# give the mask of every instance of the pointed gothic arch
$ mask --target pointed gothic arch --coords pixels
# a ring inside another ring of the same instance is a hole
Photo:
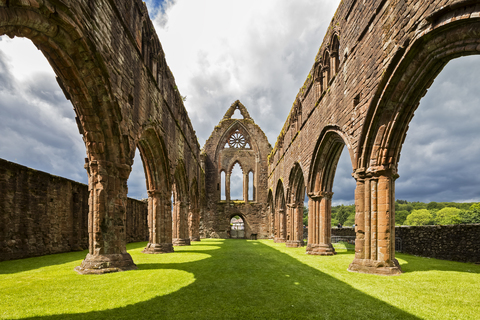
[[[286,205],[285,201],[284,188],[282,180],[279,180],[277,184],[275,195],[275,224],[276,236],[274,240],[277,243],[281,243],[286,242],[287,235],[286,232]]]
[[[145,173],[148,198],[148,211],[149,243],[142,253],[164,253],[173,252],[172,237],[172,219],[170,207],[170,194],[171,194],[168,168],[169,168],[168,158],[163,139],[158,133],[155,128],[148,128],[142,134],[138,140],[137,144],[142,160]]]
[[[307,249],[307,254],[320,255],[332,255],[336,253],[331,243],[331,202],[333,194],[332,190],[337,164],[343,149],[345,145],[349,146],[344,133],[337,127],[326,127],[323,131],[318,140],[313,155],[309,175],[308,185],[309,207],[309,231]],[[352,148],[347,148],[350,152]]]
[[[189,196],[188,176],[187,177],[183,160],[178,160],[178,161],[174,176],[174,185],[172,189],[174,202],[173,207],[172,219],[173,219],[172,227],[173,231],[172,240],[174,246],[181,246],[190,245],[190,239],[188,229],[188,220]]]
[[[299,163],[296,162],[290,172],[289,179],[289,185],[287,199],[287,210],[286,214],[287,218],[287,238],[286,247],[300,247],[304,245],[303,238],[303,211],[305,192],[305,185],[303,172]]]

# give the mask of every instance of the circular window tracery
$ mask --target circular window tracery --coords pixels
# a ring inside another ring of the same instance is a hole
[[[247,143],[245,137],[238,131],[240,130],[236,130],[230,137],[228,140],[228,143],[231,148],[245,148],[245,147]]]

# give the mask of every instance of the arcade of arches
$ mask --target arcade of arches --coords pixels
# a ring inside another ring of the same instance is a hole
[[[66,1],[68,0],[0,1],[0,35],[28,37],[44,54],[52,66],[64,93],[74,106],[78,128],[86,147],[87,155],[85,167],[89,177],[89,254],[76,270],[80,273],[101,273],[135,269],[135,264],[126,250],[125,229],[127,184],[136,148],[140,151],[145,172],[148,195],[149,242],[144,253],[166,253],[174,251],[174,245],[187,245],[204,237],[230,237],[232,216],[240,216],[244,223],[244,238],[254,235],[295,247],[304,246],[302,218],[303,202],[308,199],[310,229],[306,249],[307,253],[317,255],[334,255],[330,233],[332,188],[337,162],[345,145],[348,149],[355,181],[356,225],[355,258],[348,270],[359,272],[392,275],[402,273],[395,256],[394,203],[398,161],[409,123],[421,98],[443,67],[453,58],[480,53],[480,0],[367,1],[343,0],[331,22],[306,81],[295,98],[292,108],[273,149],[239,100],[232,104],[201,150],[189,118],[144,3],[139,0],[100,0],[93,7],[88,0]],[[243,175],[243,186],[231,186],[230,181],[233,166],[239,164]],[[229,199],[233,187],[243,189],[243,200]],[[243,119],[232,119],[235,111],[240,112]]]

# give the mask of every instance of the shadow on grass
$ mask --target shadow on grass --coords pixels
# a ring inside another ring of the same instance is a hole
[[[12,260],[0,262],[0,274],[12,274],[21,272],[28,271],[50,266],[68,263],[77,260],[83,260],[86,256],[89,250],[83,250],[85,251],[80,251],[54,254],[37,257],[26,258],[24,259]]]
[[[401,263],[401,268],[404,273],[415,272],[438,271],[461,272],[476,273],[480,273],[480,266],[473,263],[468,263],[452,261],[436,259],[435,258],[421,257],[408,254],[396,253],[396,258],[405,261],[404,263]]]
[[[209,258],[187,263],[137,263],[139,270],[156,269],[171,269],[182,270],[193,274],[196,279],[193,283],[173,293],[121,308],[77,314],[46,316],[40,319],[127,319],[145,318],[176,319],[304,319],[308,318],[351,319],[416,319],[415,316],[355,289],[349,285],[300,262],[294,258],[260,242],[232,240],[225,240],[221,243],[215,242],[215,246],[219,246],[221,250],[208,250]],[[192,251],[202,253],[201,248]],[[202,241],[199,246],[209,245]]]

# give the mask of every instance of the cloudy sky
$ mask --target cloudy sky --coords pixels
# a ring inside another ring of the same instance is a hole
[[[204,143],[229,106],[238,99],[246,106],[254,120],[265,131],[270,143],[274,144],[297,93],[309,72],[328,25],[340,0],[271,0],[253,1],[195,0],[159,1],[151,0],[146,2],[181,95],[188,96],[185,104],[201,144]],[[402,152],[396,189],[396,198],[412,201],[480,201],[479,174],[480,143],[478,139],[480,119],[478,91],[480,68],[480,58],[466,57],[449,63],[422,101],[412,122]],[[0,157],[27,166],[86,183],[88,179],[83,168],[85,148],[75,123],[72,105],[65,99],[45,58],[28,40],[1,36],[0,44]],[[350,161],[345,150],[338,165],[334,188],[334,204],[353,203],[355,183],[352,177]],[[129,196],[136,198],[147,197],[141,161],[137,155],[129,182]],[[242,194],[238,186],[232,193]]]

